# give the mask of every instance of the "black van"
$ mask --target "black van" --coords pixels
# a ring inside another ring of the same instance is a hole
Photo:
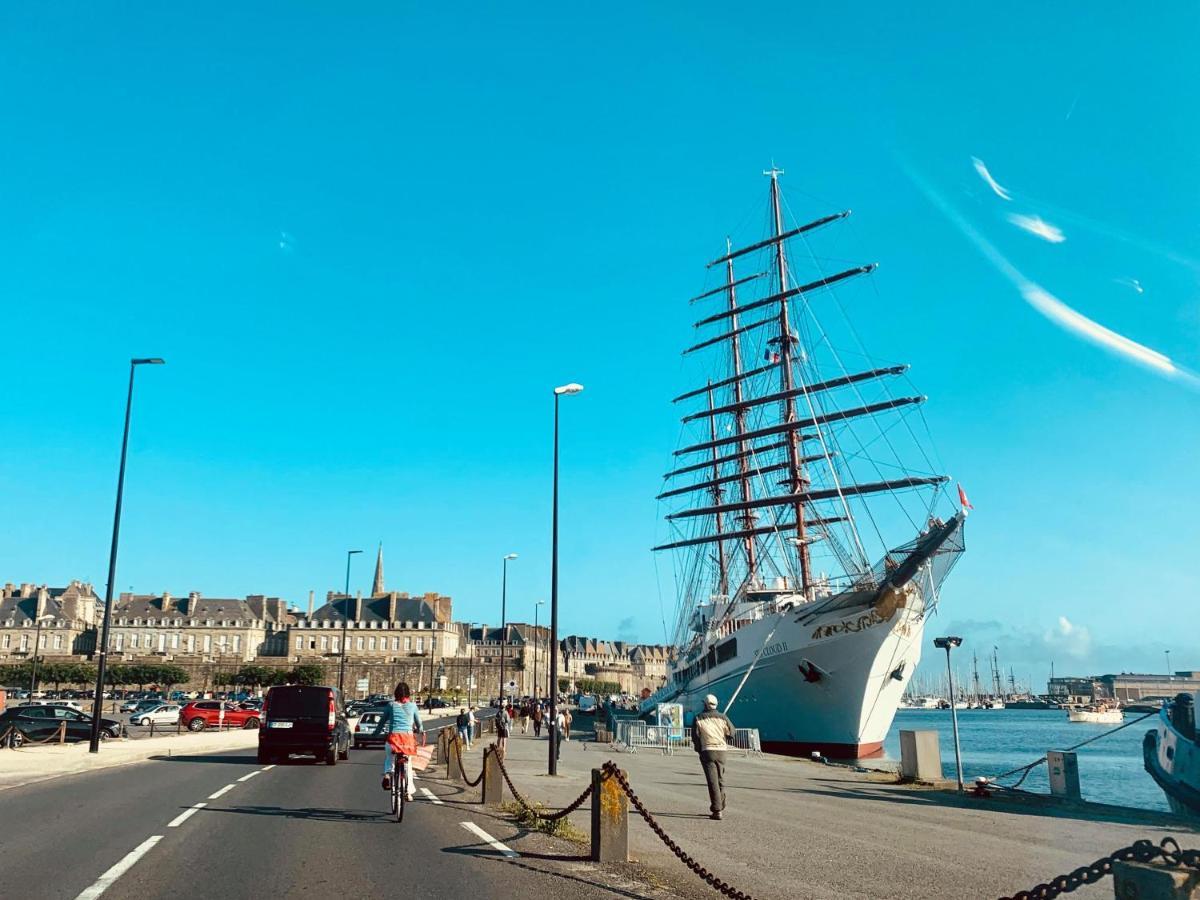
[[[286,759],[289,754],[310,754],[332,766],[340,759],[348,759],[351,736],[340,693],[335,688],[319,686],[284,685],[271,687],[265,701],[258,738],[258,762],[267,764]]]

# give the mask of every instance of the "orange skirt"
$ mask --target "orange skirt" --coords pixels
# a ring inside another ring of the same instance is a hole
[[[407,756],[412,757],[416,755],[417,749],[416,735],[413,733],[394,732],[389,734],[388,739],[388,745],[394,752],[401,753]]]

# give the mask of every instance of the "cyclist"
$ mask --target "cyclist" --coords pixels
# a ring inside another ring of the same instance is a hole
[[[411,758],[415,756],[417,748],[416,737],[423,729],[417,705],[412,701],[410,686],[402,681],[395,686],[394,701],[389,702],[377,726],[375,734],[386,734],[382,787],[386,792],[392,788],[393,753],[401,753]],[[408,783],[403,786],[408,801],[414,800],[411,763],[406,769],[408,774]]]

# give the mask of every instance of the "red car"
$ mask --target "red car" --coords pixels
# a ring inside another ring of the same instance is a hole
[[[256,729],[261,725],[261,711],[250,708],[242,708],[236,704],[214,700],[201,700],[187,703],[180,712],[180,720],[190,731],[201,731],[208,727],[226,727]],[[224,708],[222,720],[222,705]]]

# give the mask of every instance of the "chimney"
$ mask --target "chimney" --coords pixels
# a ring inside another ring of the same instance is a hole
[[[393,592],[388,594],[388,620],[389,626],[396,621],[396,615],[397,603],[398,599],[396,593]]]
[[[37,592],[35,610],[35,619],[40,617],[46,614],[46,610],[49,597],[49,593],[46,587],[42,586]]]
[[[164,591],[160,599],[159,606],[160,610],[165,612],[173,599],[169,592]]]
[[[187,600],[182,605],[182,609],[184,617],[194,617],[198,602],[200,598],[200,593],[195,591],[189,592]]]
[[[362,597],[361,590],[356,592],[352,609],[353,613],[353,620],[359,623],[362,619]]]
[[[275,623],[281,626],[286,622],[287,612],[287,602],[278,598],[272,598],[269,602],[273,610],[275,618]],[[310,610],[311,608],[311,591],[310,593]]]
[[[307,618],[311,620],[314,612],[315,592],[316,591],[310,590],[308,603]]]

